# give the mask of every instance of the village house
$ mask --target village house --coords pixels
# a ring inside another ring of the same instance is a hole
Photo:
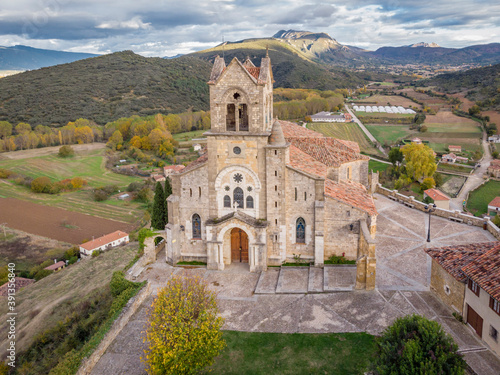
[[[414,138],[410,141],[413,143],[418,144],[422,144],[422,140],[420,138],[416,137],[417,138]]]
[[[488,209],[487,212],[489,216],[495,216],[500,214],[500,196],[496,196],[488,205]]]
[[[202,150],[202,148],[201,144],[197,143],[193,145],[193,149],[194,151],[198,151]]]
[[[489,173],[492,177],[499,178],[500,178],[500,160],[492,160],[490,163],[489,167],[487,169],[488,175]]]
[[[129,234],[119,230],[114,232],[100,237],[84,243],[80,245],[80,254],[87,256],[92,255],[92,252],[96,250],[106,250],[113,247],[123,244],[129,243]]]
[[[222,58],[216,56],[209,83],[210,93],[211,129],[204,134],[207,138],[207,152],[179,172],[171,175],[173,193],[168,199],[168,222],[165,233],[167,262],[174,264],[180,261],[206,261],[208,269],[222,270],[232,263],[248,263],[249,272],[267,271],[267,266],[279,265],[297,256],[320,267],[330,256],[345,254],[347,259],[357,260],[356,288],[374,289],[375,285],[375,238],[377,213],[373,199],[368,189],[368,157],[361,154],[358,143],[330,138],[295,124],[273,118],[273,78],[270,58],[265,56],[258,68],[248,59],[242,63],[235,57],[227,67]]]
[[[52,271],[54,272],[58,271],[62,269],[66,266],[66,262],[64,261],[55,262],[57,261],[55,259],[53,264],[49,266],[44,268],[46,270]]]
[[[14,288],[16,292],[23,288],[32,284],[36,281],[35,280],[21,277],[15,277]],[[9,287],[9,282],[7,282],[0,286],[0,296],[7,296],[8,294],[8,289],[12,289],[10,288]]]
[[[492,143],[500,143],[500,135],[493,135],[488,137],[488,141]]]
[[[183,165],[168,165],[163,168],[164,174],[165,177],[169,177],[171,174],[179,172],[186,167]]]
[[[151,175],[151,177],[154,182],[163,182],[167,179],[166,178],[164,175],[160,174],[155,174]]]
[[[449,145],[448,148],[449,152],[459,152],[457,153],[461,152],[461,146],[453,145]]]
[[[432,188],[424,191],[424,200],[427,196],[428,197],[435,203],[437,207],[444,209],[449,210],[449,203],[451,198],[439,190],[434,188]]]
[[[452,246],[440,248],[426,249],[426,253],[432,258],[431,275],[431,290],[447,305],[457,312],[461,313],[467,323],[488,346],[499,355],[500,353],[499,332],[500,324],[500,242],[491,242]]]

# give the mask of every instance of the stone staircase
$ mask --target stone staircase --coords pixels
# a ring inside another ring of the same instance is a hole
[[[296,294],[319,293],[327,293],[343,291],[350,291],[354,290],[356,275],[356,265],[326,265],[322,268],[310,267],[291,267],[287,266],[277,267],[269,267],[267,271],[261,272],[255,289],[254,294]]]

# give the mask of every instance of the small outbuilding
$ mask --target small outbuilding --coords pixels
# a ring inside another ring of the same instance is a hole
[[[450,152],[461,152],[461,146],[457,145],[449,145],[448,148]]]
[[[449,210],[449,203],[451,198],[439,190],[434,188],[432,188],[424,191],[424,200],[427,196],[428,197],[433,200],[433,201],[439,209],[440,208],[444,209]]]
[[[55,263],[49,266],[44,268],[46,270],[52,271],[54,272],[58,271],[62,269],[66,266],[66,262],[64,261],[60,261],[58,262],[54,261]]]
[[[496,196],[488,205],[488,211],[487,211],[489,216],[493,216],[500,215],[500,196]]]
[[[80,245],[80,253],[85,256],[89,256],[93,254],[91,253],[96,250],[106,250],[113,247],[123,244],[129,243],[129,234],[119,230],[114,232],[98,238],[92,240],[84,243]]]
[[[185,166],[183,165],[168,165],[163,168],[165,177],[169,177],[171,174],[180,172],[180,171],[184,169]]]

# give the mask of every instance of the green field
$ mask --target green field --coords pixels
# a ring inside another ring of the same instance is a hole
[[[105,169],[104,148],[77,155],[73,158],[63,159],[55,155],[35,157],[15,160],[0,160],[0,167],[34,178],[41,176],[48,176],[53,182],[74,177],[81,177],[88,182],[88,186],[79,191],[54,195],[33,193],[26,187],[17,185],[11,180],[0,180],[0,197],[21,199],[41,204],[57,207],[68,210],[124,222],[133,223],[141,219],[144,213],[144,209],[141,203],[122,201],[113,198],[102,202],[93,202],[91,188],[113,184],[118,186],[120,191],[124,191],[131,182],[143,180],[139,177],[117,174]]]
[[[383,163],[375,160],[370,159],[369,162],[369,168],[368,166],[369,171],[378,172],[378,171],[382,172],[384,171],[392,165],[390,164]]]
[[[410,130],[408,125],[365,125],[365,126],[372,135],[382,144],[386,142],[390,144],[394,144],[399,140],[405,139],[416,133]]]
[[[184,142],[189,141],[194,138],[202,138],[204,133],[208,131],[209,130],[198,130],[194,131],[186,132],[181,133],[173,134],[173,138],[178,141],[180,142]]]
[[[474,191],[470,192],[469,197],[467,203],[467,209],[476,216],[487,213],[487,206],[495,197],[500,196],[500,181],[496,181],[490,180],[480,187]]]
[[[277,333],[263,333],[224,331],[223,337],[228,344],[211,368],[213,374],[236,374],[240,375],[249,374],[281,374],[362,374],[366,372],[375,354],[375,344],[374,337],[365,333],[297,334]]]
[[[380,151],[374,147],[356,123],[316,123],[312,124],[308,124],[307,127],[312,130],[316,131],[325,135],[326,136],[341,139],[357,142],[359,145],[362,152],[374,155],[380,155]]]

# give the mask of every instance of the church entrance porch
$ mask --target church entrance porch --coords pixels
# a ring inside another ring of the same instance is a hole
[[[245,231],[239,228],[233,228],[231,231],[231,262],[248,263],[249,259],[248,252],[248,236]]]

